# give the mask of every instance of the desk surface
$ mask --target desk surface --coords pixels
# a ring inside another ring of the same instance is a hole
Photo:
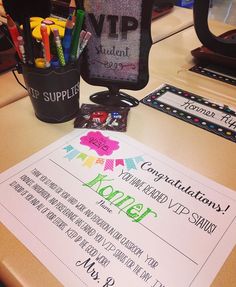
[[[235,173],[236,169],[236,144],[229,141],[160,112],[141,104],[132,109],[129,114],[127,134],[134,138],[205,176],[236,191]],[[49,124],[41,122],[35,118],[29,98],[25,97],[0,109],[0,133],[1,137],[0,148],[1,159],[0,164],[0,172],[21,161],[69,132],[73,130],[73,121],[61,124]],[[1,235],[0,240],[0,277],[11,286],[37,287],[46,286],[54,287],[61,285],[46,269],[2,224],[0,230]],[[161,59],[156,52],[157,47],[161,42],[152,47],[150,58],[150,80],[147,86],[141,91],[127,91],[139,100],[165,82],[169,81],[180,88],[192,87],[192,82],[188,83],[177,77],[176,69],[181,68],[176,64],[175,69],[171,65],[167,65],[171,71],[168,78],[164,73],[160,74],[158,69]],[[213,283],[211,287],[235,287],[236,281],[235,267],[236,263],[236,250],[235,248],[226,261]],[[88,103],[90,94],[103,88],[90,86],[81,81],[81,103]],[[193,93],[205,90],[198,85],[194,85],[194,81],[202,82],[201,75],[193,75]],[[190,59],[185,49],[179,48],[180,63],[186,64],[183,59]],[[184,35],[193,35],[192,29],[184,31],[182,35],[182,43],[190,41],[184,38]],[[215,94],[212,83],[212,91],[209,91],[209,96],[214,98]],[[167,72],[167,68],[162,65],[163,69]],[[165,40],[169,44],[170,38]]]
[[[158,42],[163,39],[168,37],[193,25],[193,11],[190,9],[174,6],[172,10],[168,14],[164,15],[163,16],[152,21],[151,30],[151,32],[153,43]]]
[[[21,98],[27,96],[27,91],[22,87],[18,84],[12,72],[5,72],[7,73],[2,73],[0,76],[0,84],[1,88],[0,93],[0,108],[15,101],[16,101]],[[17,76],[21,82],[22,83],[24,84],[22,75],[17,75]],[[18,74],[17,71],[16,74]]]
[[[189,91],[197,93],[205,97],[227,105],[236,107],[235,86],[197,74],[188,70],[195,65],[193,56],[192,56],[190,51],[202,45],[196,35],[194,27],[191,27],[187,29],[153,45],[150,54],[150,60],[156,64],[150,65],[150,73],[151,77],[157,76],[167,80],[169,84],[176,84]],[[226,25],[221,25],[223,23],[211,21],[210,23],[210,27],[215,36],[236,28],[234,26]]]

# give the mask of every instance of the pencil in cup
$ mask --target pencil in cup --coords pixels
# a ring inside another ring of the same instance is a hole
[[[86,47],[89,40],[91,36],[91,33],[90,32],[86,32],[86,33],[82,41],[79,46],[77,57],[78,58],[79,58],[85,47]]]
[[[50,67],[50,61],[51,57],[50,53],[50,49],[49,36],[47,30],[47,26],[45,24],[41,24],[40,31],[42,36],[42,40],[44,55],[45,63],[45,67]]]
[[[79,56],[79,54],[80,48],[84,38],[86,34],[86,31],[84,30],[83,29],[80,33],[80,35],[77,49],[76,58],[77,60]]]
[[[56,28],[53,29],[53,30],[55,45],[56,43],[57,52],[59,61],[61,65],[61,66],[65,66],[66,63],[65,60],[63,52],[63,48],[62,47],[60,38],[58,29]]]
[[[26,64],[26,57],[24,45],[24,40],[22,36],[18,36],[17,38],[19,50],[21,55],[21,59],[24,64]]]

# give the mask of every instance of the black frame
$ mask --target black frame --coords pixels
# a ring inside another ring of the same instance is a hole
[[[114,80],[108,80],[110,79],[103,80],[99,78],[91,77],[90,72],[88,67],[87,56],[88,51],[85,48],[85,51],[82,63],[81,74],[84,80],[88,83],[92,85],[104,86],[114,90],[119,90],[120,88],[125,89],[137,90],[141,89],[147,85],[149,79],[148,66],[148,57],[150,49],[152,45],[151,31],[150,31],[153,0],[142,0],[141,26],[140,47],[139,59],[140,59],[139,63],[138,76],[137,82],[132,83],[128,81]],[[84,4],[87,0],[83,0],[83,10],[84,8]]]
[[[230,57],[236,58],[236,43],[235,39],[229,38],[225,39],[218,37],[211,33],[208,23],[208,17],[210,2],[210,0],[195,0],[194,3],[193,7],[194,25],[196,33],[199,39],[204,46],[217,53]]]

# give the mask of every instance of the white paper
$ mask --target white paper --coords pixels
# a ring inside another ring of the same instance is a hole
[[[207,120],[220,126],[228,129],[231,131],[235,131],[236,129],[236,117],[230,114],[226,114],[224,110],[217,109],[209,107],[203,104],[199,103],[195,100],[191,99],[187,99],[182,96],[180,96],[168,91],[162,95],[158,98],[158,101],[164,103],[180,110],[188,113],[192,115],[200,117],[202,119]],[[220,108],[223,109],[223,106]]]
[[[209,286],[235,244],[236,238],[236,193],[192,171],[121,133],[89,130],[75,131],[5,172],[0,176],[0,219],[65,286],[75,286],[104,287],[113,286],[122,287],[126,286],[173,287],[200,287]]]

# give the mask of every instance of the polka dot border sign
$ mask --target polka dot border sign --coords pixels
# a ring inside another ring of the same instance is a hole
[[[236,72],[228,69],[227,71],[217,71],[216,66],[210,67],[213,70],[209,70],[209,67],[202,65],[196,65],[189,70],[191,71],[197,73],[210,78],[226,83],[231,85],[236,86]]]
[[[235,119],[236,115],[236,112],[230,109],[226,106],[220,105],[212,102],[202,97],[197,95],[180,89],[170,85],[165,84],[141,100],[140,102],[155,109],[168,114],[186,122],[208,131],[231,141],[236,142],[236,123]],[[228,117],[232,118],[231,124],[231,128],[227,128],[216,123],[217,122],[207,120],[201,117],[192,114],[182,110],[172,105],[168,105],[162,101],[159,101],[159,98],[168,92],[174,93],[174,94],[187,99],[191,99],[191,101],[195,102],[210,108],[214,110],[219,111]]]

